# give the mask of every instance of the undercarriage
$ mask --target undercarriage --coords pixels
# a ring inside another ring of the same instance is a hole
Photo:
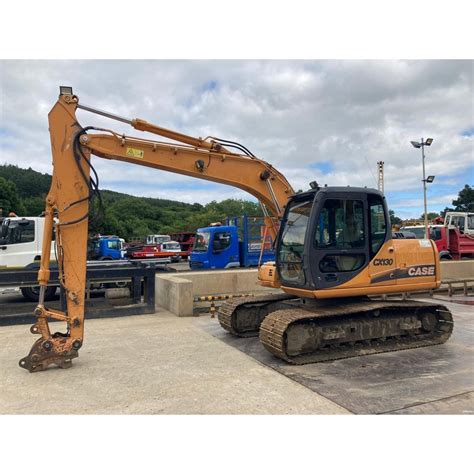
[[[255,336],[259,333],[260,340],[266,349],[278,357],[294,364],[302,364],[327,361],[363,355],[407,349],[444,343],[449,339],[453,328],[452,314],[444,305],[408,300],[371,300],[367,298],[355,299],[320,300],[302,300],[290,295],[281,294],[268,297],[262,297],[239,299],[222,306],[218,314],[221,326],[232,334],[243,337]]]

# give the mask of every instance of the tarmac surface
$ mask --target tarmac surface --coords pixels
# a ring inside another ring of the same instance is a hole
[[[356,414],[474,414],[474,317],[472,306],[448,302],[445,298],[440,298],[453,314],[454,322],[453,334],[445,344],[414,349],[363,356],[321,363],[298,366],[289,364],[273,356],[262,346],[257,338],[236,338],[208,324],[205,329],[216,337],[270,367]],[[434,300],[417,298],[418,300],[431,302]]]
[[[442,345],[302,366],[292,366],[270,355],[260,344],[257,338],[234,338],[221,329],[216,319],[205,315],[199,317],[179,318],[163,310],[153,315],[87,320],[85,343],[71,369],[64,370],[53,367],[46,371],[30,374],[18,366],[18,360],[27,354],[35,338],[29,331],[29,325],[0,327],[0,414],[293,414],[399,413],[403,414],[432,413],[466,414],[474,413],[474,322],[472,306],[446,302],[442,302],[452,310],[455,323],[453,335],[447,343]],[[53,330],[63,330],[60,323],[53,323]]]

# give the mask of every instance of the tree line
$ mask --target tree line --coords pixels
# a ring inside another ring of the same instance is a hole
[[[219,202],[213,201],[205,205],[197,203],[191,204],[165,199],[137,197],[109,190],[102,190],[101,194],[104,205],[104,216],[90,225],[90,233],[117,235],[126,239],[160,233],[167,234],[180,231],[194,231],[198,228],[208,226],[211,222],[222,221],[228,216],[250,215],[255,216],[262,215],[260,206],[255,202],[237,199],[229,199]],[[46,195],[50,189],[51,179],[50,174],[40,173],[30,168],[24,169],[14,165],[0,165],[0,208],[4,217],[11,211],[20,216],[38,216],[43,212]],[[467,184],[459,192],[457,199],[452,201],[452,207],[447,207],[439,213],[428,213],[428,219],[431,220],[448,211],[461,211],[474,212],[474,188]],[[391,224],[401,224],[402,220],[396,216],[394,211],[390,210]],[[95,213],[97,204],[93,203],[91,212]]]

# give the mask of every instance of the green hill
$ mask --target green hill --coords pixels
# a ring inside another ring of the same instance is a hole
[[[222,220],[227,216],[244,214],[253,215],[262,215],[258,204],[250,201],[230,199],[219,202],[214,201],[204,206],[198,203],[190,204],[172,200],[137,197],[126,194],[107,190],[101,190],[104,207],[105,215],[101,222],[96,222],[91,225],[90,232],[106,234],[114,234],[127,239],[134,237],[143,237],[148,234],[167,233],[178,231],[192,231],[200,227],[207,226],[211,222]],[[50,175],[37,172],[32,169],[23,169],[13,165],[0,165],[0,206],[5,217],[11,210],[19,215],[32,216],[40,215],[44,208],[45,197],[49,189],[51,181]]]

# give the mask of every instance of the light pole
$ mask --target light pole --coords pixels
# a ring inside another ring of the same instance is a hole
[[[435,176],[430,176],[426,180],[425,173],[425,161],[424,146],[431,146],[433,139],[428,137],[425,142],[422,137],[421,142],[411,141],[411,144],[416,148],[421,148],[422,152],[423,185],[424,199],[424,219],[425,235],[425,239],[428,239],[428,228],[427,205],[427,188],[426,186],[427,182],[433,182]]]

